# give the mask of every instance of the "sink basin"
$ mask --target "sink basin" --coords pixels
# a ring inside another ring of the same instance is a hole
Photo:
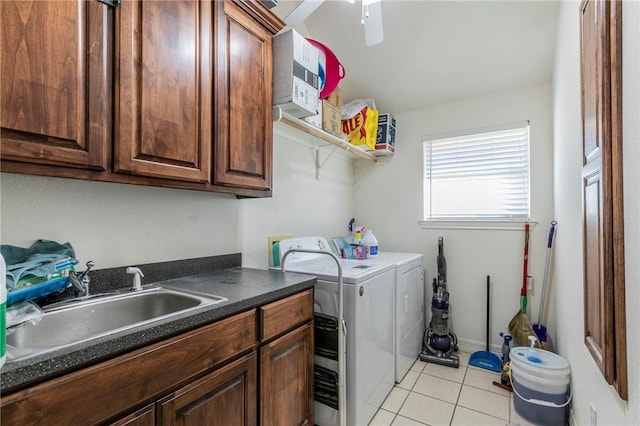
[[[129,291],[96,299],[89,299],[52,308],[46,309],[40,322],[19,327],[7,336],[7,362],[16,361],[74,344],[163,319],[208,305],[219,303],[228,299],[217,296],[203,296],[156,287],[152,287],[136,292]]]

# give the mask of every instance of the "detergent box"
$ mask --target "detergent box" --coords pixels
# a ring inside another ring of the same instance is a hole
[[[375,146],[375,151],[372,153],[377,156],[382,156],[393,155],[395,151],[396,120],[390,113],[383,113],[378,115],[378,123],[377,136]]]

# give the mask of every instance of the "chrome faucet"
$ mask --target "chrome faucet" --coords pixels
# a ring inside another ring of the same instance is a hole
[[[87,269],[83,272],[79,274],[72,272],[69,275],[69,280],[75,290],[76,297],[85,296],[89,296],[89,286],[90,278],[88,274],[91,269],[95,266],[95,262],[89,260],[86,264]]]
[[[137,291],[142,290],[141,277],[144,277],[144,275],[140,269],[136,267],[127,267],[126,272],[128,274],[132,274],[134,275],[133,280],[133,285],[131,290],[133,291]]]

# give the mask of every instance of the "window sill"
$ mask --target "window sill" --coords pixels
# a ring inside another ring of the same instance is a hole
[[[467,220],[452,221],[440,220],[429,221],[420,220],[418,222],[423,229],[439,229],[462,230],[489,230],[512,231],[522,231],[525,223],[530,223],[530,229],[533,230],[538,222],[537,220],[519,220],[507,221]]]

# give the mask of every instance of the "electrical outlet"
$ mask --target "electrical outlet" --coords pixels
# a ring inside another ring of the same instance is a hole
[[[593,403],[594,402],[590,403],[590,426],[597,426],[597,411]]]

